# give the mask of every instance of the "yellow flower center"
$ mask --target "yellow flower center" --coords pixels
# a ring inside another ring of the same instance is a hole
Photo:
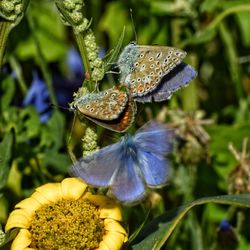
[[[51,204],[44,205],[36,211],[31,224],[30,230],[32,237],[32,242],[31,246],[36,249],[48,249],[52,250],[55,249],[66,250],[83,249],[90,250],[98,248],[99,245],[102,240],[104,233],[104,226],[103,221],[99,216],[99,212],[98,207],[86,199],[70,200],[65,199]]]

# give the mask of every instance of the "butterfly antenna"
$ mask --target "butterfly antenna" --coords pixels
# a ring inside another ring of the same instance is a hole
[[[50,106],[53,108],[59,108],[63,110],[71,111],[71,109],[69,108],[64,107],[59,105],[53,104],[55,103],[50,103]]]
[[[134,10],[130,9],[130,16],[132,24],[132,26],[133,30],[136,43],[137,43],[138,39],[137,41],[137,33],[136,32],[135,25],[133,17],[133,11]]]
[[[70,132],[67,143],[67,150],[72,162],[73,162],[74,165],[77,161],[77,160],[70,145],[71,139],[72,139],[73,129],[75,124],[76,118],[76,113],[75,111],[71,127]]]

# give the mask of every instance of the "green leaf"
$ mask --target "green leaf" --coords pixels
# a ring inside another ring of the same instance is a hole
[[[211,12],[215,11],[217,7],[221,7],[221,2],[217,0],[205,0],[201,3],[200,7],[200,11],[203,12]]]
[[[55,4],[53,2],[49,2],[39,1],[39,4],[35,4],[31,2],[29,10],[27,14],[33,16],[36,21],[35,25],[36,27],[36,35],[38,38],[41,49],[44,56],[48,62],[59,60],[64,57],[68,48],[65,42],[65,28],[61,21],[60,17],[55,8],[51,5]],[[16,50],[15,52],[19,58],[26,59],[32,58],[36,58],[37,55],[36,46],[34,42],[32,34],[29,32],[24,39],[18,41]],[[22,32],[22,27],[16,27],[21,29],[16,31],[18,33]],[[27,25],[27,23],[21,23],[21,25]]]
[[[21,133],[21,137],[23,141],[25,141],[29,138],[31,138],[39,135],[41,123],[40,122],[39,116],[37,112],[33,106],[27,106],[26,108],[21,110],[20,114],[20,118],[22,122],[23,126],[23,129]]]
[[[124,7],[121,2],[115,1],[117,2],[110,2],[106,7],[106,11],[102,18],[100,22],[100,30],[107,33],[109,37],[110,41],[111,47],[114,47],[119,39],[121,33],[122,33],[124,26],[126,26],[126,38],[130,37],[133,32],[133,30],[130,19],[128,14],[129,12],[125,13]],[[126,43],[130,42],[126,39],[125,40],[125,44]]]
[[[3,79],[1,79],[1,91],[3,94],[1,96],[0,100],[0,104],[1,110],[2,112],[7,109],[11,102],[15,91],[15,84],[13,79],[12,76],[8,76]]]
[[[64,137],[65,120],[63,115],[60,112],[56,111],[55,111],[52,116],[45,125],[45,127],[43,127],[41,137],[41,141],[40,146],[42,147],[44,146],[50,148],[50,150],[54,151],[58,151],[62,145],[64,141],[63,139]]]
[[[143,229],[137,240],[137,243],[132,246],[132,249],[137,250],[153,250],[160,249],[163,245],[168,239],[178,224],[186,214],[189,210],[196,206],[205,204],[210,203],[215,203],[229,205],[245,207],[250,207],[250,195],[222,195],[224,196],[207,197],[196,200],[187,204],[165,213],[152,221]]]
[[[15,238],[19,231],[19,228],[14,228],[16,229],[13,229],[9,231],[5,234],[4,240],[0,245],[0,247],[3,247],[4,246],[9,242]],[[4,247],[3,249],[5,249]],[[9,249],[8,247],[7,249]]]
[[[249,12],[241,12],[236,14],[240,29],[241,33],[242,41],[245,47],[246,45],[246,47],[250,46],[250,36],[249,29],[250,17]]]
[[[0,144],[0,190],[4,188],[7,182],[7,178],[10,170],[12,156],[12,152],[14,139],[14,132],[12,129],[10,132],[5,134],[1,143]]]
[[[56,171],[56,172],[64,174],[68,173],[69,168],[72,163],[68,155],[66,154],[59,153],[48,151],[44,154],[43,158],[43,162],[46,166],[50,167]]]
[[[129,238],[128,242],[133,242],[135,239],[139,234],[142,229],[145,225],[148,219],[149,215],[151,211],[151,206],[147,211],[143,221],[138,227],[136,231],[132,233],[132,234]]]
[[[209,153],[213,156],[214,160],[213,164],[217,173],[225,180],[225,176],[227,176],[237,164],[236,160],[228,148],[229,143],[233,143],[234,147],[241,151],[242,146],[242,142],[245,137],[250,138],[250,124],[246,123],[248,124],[242,125],[237,125],[233,126],[227,125],[211,125],[206,128],[212,139],[209,145]]]

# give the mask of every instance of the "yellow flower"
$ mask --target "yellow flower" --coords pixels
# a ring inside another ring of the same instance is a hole
[[[117,250],[121,248],[123,243],[127,241],[127,233],[118,221],[122,220],[121,208],[114,200],[102,195],[94,195],[87,191],[88,186],[83,182],[76,178],[66,178],[60,183],[49,183],[39,187],[36,190],[30,197],[23,200],[15,206],[15,210],[11,212],[6,224],[5,230],[8,231],[14,228],[21,228],[13,242],[11,248],[12,250],[33,249],[80,249]]]

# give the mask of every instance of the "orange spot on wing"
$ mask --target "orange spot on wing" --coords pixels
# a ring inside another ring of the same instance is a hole
[[[138,87],[138,92],[140,93],[144,91],[143,85],[140,84]]]

